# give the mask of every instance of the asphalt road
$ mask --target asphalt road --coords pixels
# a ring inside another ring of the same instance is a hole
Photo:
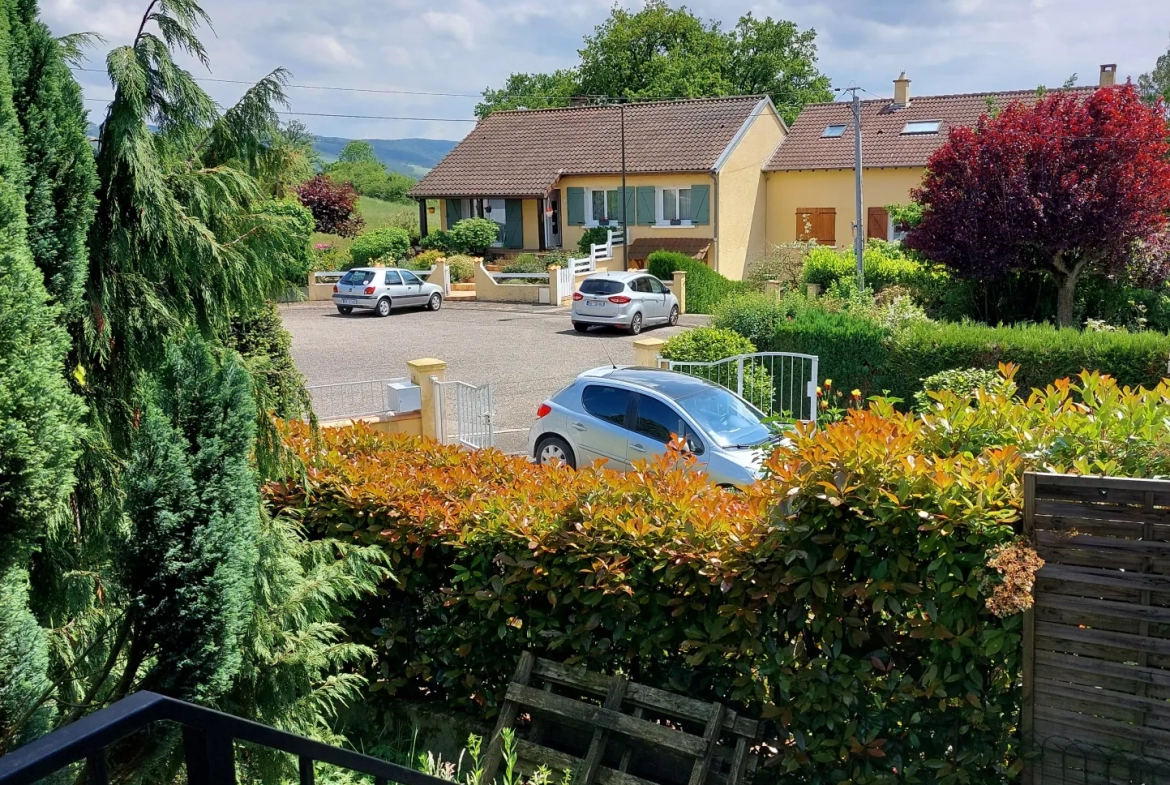
[[[292,357],[310,386],[401,377],[407,376],[407,361],[431,356],[448,362],[446,380],[492,385],[496,446],[512,453],[526,450],[528,428],[540,403],[574,379],[582,371],[609,363],[630,364],[634,361],[633,336],[597,328],[583,335],[572,330],[567,310],[548,307],[475,303],[446,304],[440,312],[396,310],[387,319],[363,314],[340,316],[331,304],[286,305],[282,310],[283,323],[292,335]],[[688,327],[706,323],[705,316],[683,316],[679,327],[648,329],[640,337],[668,338]]]

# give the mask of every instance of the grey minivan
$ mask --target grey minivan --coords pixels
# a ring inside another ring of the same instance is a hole
[[[707,380],[667,370],[630,367],[623,368],[603,367],[582,373],[574,382],[540,405],[529,435],[530,454],[539,463],[561,462],[577,468],[601,460],[608,469],[631,470],[634,462],[664,454],[673,434],[684,439],[698,459],[696,468],[707,473],[714,484],[731,487],[745,487],[760,478],[762,462],[771,449],[783,442],[783,434],[765,421],[765,414],[730,391]]]
[[[353,268],[347,272],[333,288],[333,302],[341,314],[350,314],[354,309],[371,310],[378,316],[387,317],[394,307],[421,307],[437,312],[443,305],[443,292],[442,287],[424,281],[412,271],[395,268]]]
[[[585,332],[592,326],[612,326],[625,329],[636,336],[645,326],[678,324],[680,310],[677,298],[659,279],[643,271],[615,271],[598,273],[585,278],[578,289],[572,296],[571,321],[576,331]]]

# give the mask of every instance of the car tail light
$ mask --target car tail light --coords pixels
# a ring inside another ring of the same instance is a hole
[[[371,295],[375,293],[376,289],[376,287],[370,286],[363,291],[367,295]]]
[[[542,418],[550,414],[552,410],[550,406],[546,403],[542,403],[538,408],[537,413],[537,418]]]
[[[608,298],[610,303],[621,305],[627,304],[631,302],[631,298],[627,296],[623,295],[615,295]]]
[[[584,295],[580,292],[574,292],[572,296],[573,301],[580,301],[584,299]]]
[[[333,287],[333,293],[338,293],[339,291],[338,286],[335,284]]]

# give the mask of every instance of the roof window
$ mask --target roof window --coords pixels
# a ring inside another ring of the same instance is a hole
[[[826,127],[822,134],[822,138],[837,138],[843,136],[845,130],[847,126],[843,124],[837,125],[830,125]]]
[[[914,134],[933,134],[939,132],[941,125],[941,120],[933,120],[929,121],[919,121],[906,123],[901,133],[905,135]]]

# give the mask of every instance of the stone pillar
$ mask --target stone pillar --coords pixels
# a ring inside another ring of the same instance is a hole
[[[560,307],[564,299],[571,296],[571,292],[564,292],[560,291],[559,266],[554,264],[547,266],[549,290],[549,303],[555,307]]]
[[[656,338],[643,338],[634,341],[635,361],[635,365],[639,367],[652,368],[660,367],[660,362],[666,362],[659,360],[660,352],[667,341]]]
[[[775,299],[779,299],[781,290],[781,285],[779,281],[772,280],[764,281],[764,293],[769,296]]]
[[[420,387],[422,429],[422,435],[427,438],[436,439],[439,434],[437,415],[438,409],[438,397],[441,393],[435,383],[444,381],[447,362],[432,358],[423,358],[407,362],[411,382]]]
[[[450,288],[447,279],[449,274],[445,258],[440,258],[434,263],[432,272],[430,276],[427,280],[431,283],[438,285],[443,288],[444,297],[450,294]]]
[[[678,300],[680,313],[683,314],[687,313],[686,304],[686,272],[681,270],[675,270],[673,273],[673,282],[672,291]]]

